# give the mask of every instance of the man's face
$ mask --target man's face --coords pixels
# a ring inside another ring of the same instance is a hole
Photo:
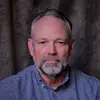
[[[68,62],[68,58],[71,54],[72,48],[71,49],[72,44],[69,44],[68,31],[68,29],[64,22],[61,20],[52,16],[46,16],[42,18],[38,21],[36,23],[34,26],[34,31],[32,35],[32,39],[29,39],[28,44],[31,55],[32,55],[37,68],[38,68],[39,71],[47,75],[51,76],[55,76],[61,73],[66,67]]]

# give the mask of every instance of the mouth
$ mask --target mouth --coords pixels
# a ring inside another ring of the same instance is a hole
[[[56,60],[46,60],[45,63],[53,63],[54,64],[59,62]]]

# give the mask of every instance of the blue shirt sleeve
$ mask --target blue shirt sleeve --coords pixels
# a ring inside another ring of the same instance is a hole
[[[6,80],[2,80],[0,83],[0,100],[17,100],[15,91],[16,91],[13,84],[13,81],[9,79],[4,79]]]
[[[99,84],[98,88],[96,100],[100,100],[100,81],[99,79],[98,86]]]

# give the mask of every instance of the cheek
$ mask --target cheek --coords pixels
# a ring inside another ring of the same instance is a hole
[[[61,59],[64,60],[68,59],[69,55],[69,47],[65,47],[67,48],[59,48],[58,50],[58,54]]]
[[[42,58],[43,58],[45,54],[45,50],[42,48],[35,48],[34,51],[34,56],[36,61],[40,62]]]

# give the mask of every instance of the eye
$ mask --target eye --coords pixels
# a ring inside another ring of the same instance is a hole
[[[43,41],[39,42],[39,44],[44,44],[45,42],[46,41]]]
[[[46,41],[39,41],[38,44],[46,44]]]
[[[64,45],[66,43],[63,41],[57,41],[57,43]]]
[[[65,42],[59,41],[60,44],[65,44]]]

